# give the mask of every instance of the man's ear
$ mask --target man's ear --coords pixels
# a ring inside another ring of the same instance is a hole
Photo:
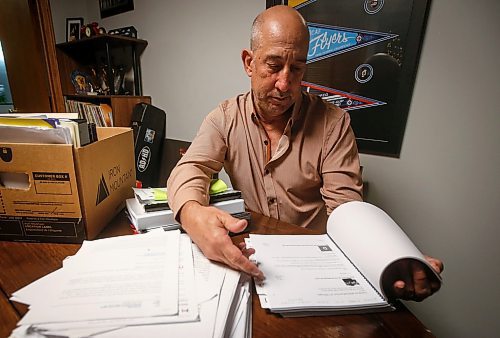
[[[244,49],[241,54],[244,70],[249,77],[253,76],[252,75],[252,68],[253,56],[253,52],[247,49]]]

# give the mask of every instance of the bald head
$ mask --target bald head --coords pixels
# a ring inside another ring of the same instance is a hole
[[[262,44],[264,38],[287,38],[291,39],[307,48],[309,40],[309,31],[306,22],[299,12],[291,7],[282,5],[274,6],[260,13],[255,19],[252,26],[252,33],[250,47],[252,51],[256,51]]]

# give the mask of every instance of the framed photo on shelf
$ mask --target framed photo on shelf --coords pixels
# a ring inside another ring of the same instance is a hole
[[[134,10],[134,5],[133,0],[99,0],[100,14],[101,18],[104,18],[125,12]]]
[[[66,18],[66,41],[68,42],[78,40],[82,37],[80,35],[81,31],[81,27],[83,26],[83,17],[75,17],[73,18]]]

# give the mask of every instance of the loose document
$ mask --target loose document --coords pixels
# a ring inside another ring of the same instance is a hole
[[[334,210],[328,219],[326,235],[251,235],[247,241],[247,247],[252,247],[257,251],[251,258],[258,263],[266,278],[262,284],[257,284],[256,288],[262,307],[286,316],[299,316],[331,314],[361,313],[383,311],[389,311],[393,308],[384,294],[381,281],[384,270],[392,263],[403,258],[417,259],[433,270],[422,254],[400,228],[385,212],[373,205],[357,201],[343,204]],[[441,280],[438,274],[434,272],[435,279]]]
[[[29,311],[19,322],[11,337],[131,337],[143,336],[152,337],[194,335],[198,337],[247,337],[250,333],[247,323],[251,314],[249,308],[250,280],[242,278],[240,273],[207,260],[189,237],[176,230],[166,232],[162,230],[139,235],[124,236],[84,242],[77,254],[64,260],[62,268],[13,293],[11,300],[29,305]]]

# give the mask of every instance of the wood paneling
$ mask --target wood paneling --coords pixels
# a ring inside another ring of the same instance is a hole
[[[48,0],[2,0],[0,15],[0,39],[2,43],[9,82],[15,109],[21,112],[49,112],[59,107],[62,101],[62,96],[57,84],[57,69],[52,68],[55,63],[55,53],[49,51],[54,48],[53,39],[53,32],[48,26],[52,24],[50,16],[50,9],[48,5]],[[57,99],[53,98],[52,89],[56,91],[55,95],[59,95]],[[50,29],[45,32],[41,29]],[[51,81],[56,78],[56,82]]]

